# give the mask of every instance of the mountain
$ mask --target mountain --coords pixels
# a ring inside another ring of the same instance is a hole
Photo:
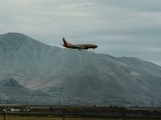
[[[6,78],[0,81],[0,90],[1,102],[4,101],[6,101],[3,103],[24,103],[28,102],[33,103],[35,102],[35,100],[44,98],[44,96],[47,100],[47,98],[51,98],[51,96],[38,90],[31,90],[27,88],[26,88],[18,83],[15,79],[11,78]],[[38,102],[45,103],[44,101],[40,101]]]
[[[151,100],[157,105],[159,105],[161,100],[160,95],[161,87],[161,67],[149,62],[144,61],[136,58],[121,57],[119,58],[104,54],[98,54],[91,52],[85,51],[81,51],[69,49],[62,49],[58,47],[46,45],[22,34],[18,33],[8,33],[0,36],[0,80],[4,82],[4,78],[13,79],[16,81],[15,84],[7,84],[11,87],[16,85],[18,90],[19,91],[23,91],[21,87],[30,90],[33,94],[35,90],[40,91],[44,94],[41,99],[45,101],[47,96],[48,101],[46,102],[52,104],[58,103],[69,104],[87,104],[94,105],[92,104],[105,105],[150,105]],[[5,95],[10,97],[16,99],[17,94],[10,95],[9,88]],[[19,100],[26,101],[22,99],[21,93],[19,93]],[[36,97],[32,99],[39,99],[39,95],[35,93]],[[28,97],[33,97],[30,93]],[[21,85],[18,88],[17,84]],[[0,94],[3,98],[2,94],[4,93]]]

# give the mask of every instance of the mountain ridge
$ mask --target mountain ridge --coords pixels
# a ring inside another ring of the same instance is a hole
[[[12,33],[8,33],[10,34],[5,34],[5,38],[2,34],[0,37],[0,50],[9,51],[7,52],[1,52],[0,59],[0,70],[1,80],[7,77],[14,79],[23,86],[31,90],[38,90],[49,95],[48,99],[49,99],[51,105],[55,102],[60,101],[67,104],[73,103],[82,104],[97,104],[102,105],[117,104],[127,104],[132,105],[137,104],[144,105],[148,105],[151,100],[156,101],[157,105],[161,99],[159,96],[161,89],[159,86],[161,85],[161,67],[149,62],[144,61],[136,58],[132,58],[122,57],[119,58],[104,54],[97,54],[92,52],[58,48],[59,47],[50,46],[37,41],[22,34]],[[7,42],[6,46],[2,45],[4,40],[11,41],[13,42]],[[7,47],[12,45],[16,47],[13,48]],[[46,99],[43,97],[40,99]]]

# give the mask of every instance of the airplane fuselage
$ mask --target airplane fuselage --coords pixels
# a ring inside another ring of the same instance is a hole
[[[97,48],[97,45],[91,44],[75,44],[75,46],[79,46],[83,48],[84,49],[95,48],[93,49]]]
[[[64,37],[63,40],[63,44],[64,42],[63,46],[68,48],[81,50],[84,49],[86,50],[91,48],[94,49],[98,47],[97,45],[91,44],[74,44],[68,43],[65,39]]]

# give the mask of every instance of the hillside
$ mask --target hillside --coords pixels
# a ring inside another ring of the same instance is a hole
[[[41,90],[45,94],[49,96],[48,103],[52,104],[60,102],[64,104],[87,104],[110,105],[112,104],[117,105],[137,105],[149,105],[151,101],[154,101],[156,105],[160,105],[161,78],[161,67],[158,66],[152,63],[137,59],[138,58],[130,58],[124,57],[118,58],[111,56],[103,54],[97,54],[92,52],[67,49],[62,49],[54,46],[50,46],[37,41],[22,34],[18,33],[8,33],[0,36],[0,74],[2,82],[6,77],[16,80],[19,84],[33,92],[35,90]],[[46,100],[45,95],[42,99]],[[28,97],[32,97],[29,93]],[[7,92],[5,94],[7,97]],[[11,97],[15,96],[13,94]],[[9,92],[8,96],[10,96]]]
[[[4,103],[11,104],[19,103],[24,104],[28,102],[31,103],[35,103],[36,100],[42,98],[51,98],[50,95],[47,94],[42,92],[43,91],[35,90],[31,90],[27,88],[26,88],[18,83],[15,79],[9,78],[7,78],[0,81],[0,97],[1,95],[0,103]],[[43,101],[38,101],[41,102],[43,103]]]

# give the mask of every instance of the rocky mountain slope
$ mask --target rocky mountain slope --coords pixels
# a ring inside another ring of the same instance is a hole
[[[26,88],[18,83],[15,79],[11,78],[8,79],[8,78],[5,79],[0,81],[0,92],[1,100],[7,100],[7,103],[18,103],[19,100],[24,101],[19,103],[25,103],[30,101],[30,103],[34,103],[37,98],[41,98],[42,96],[42,98],[46,97],[47,98],[51,96],[47,94],[42,92],[43,91],[35,90],[31,90],[27,88]]]
[[[111,104],[118,105],[149,105],[151,101],[154,101],[156,105],[160,104],[161,99],[160,95],[161,89],[161,67],[158,66],[152,63],[137,59],[138,58],[129,58],[125,57],[117,58],[112,56],[101,54],[97,54],[92,52],[67,49],[62,49],[54,46],[50,46],[39,42],[19,33],[8,33],[0,36],[0,79],[1,81],[0,86],[6,78],[15,80],[27,90],[31,90],[35,95],[33,99],[39,99],[40,97],[38,93],[37,95],[33,92],[41,90],[43,95],[41,96],[41,100],[46,101],[44,100],[48,99],[48,103],[52,104],[60,102],[66,104],[88,104],[111,105]],[[4,95],[16,99],[17,93],[10,95],[9,90]],[[22,94],[18,92],[19,100],[24,101]],[[32,94],[28,94],[27,96],[33,98]],[[3,92],[1,92],[1,97],[3,100]],[[3,90],[8,88],[4,85]],[[22,88],[16,91],[23,91]]]

